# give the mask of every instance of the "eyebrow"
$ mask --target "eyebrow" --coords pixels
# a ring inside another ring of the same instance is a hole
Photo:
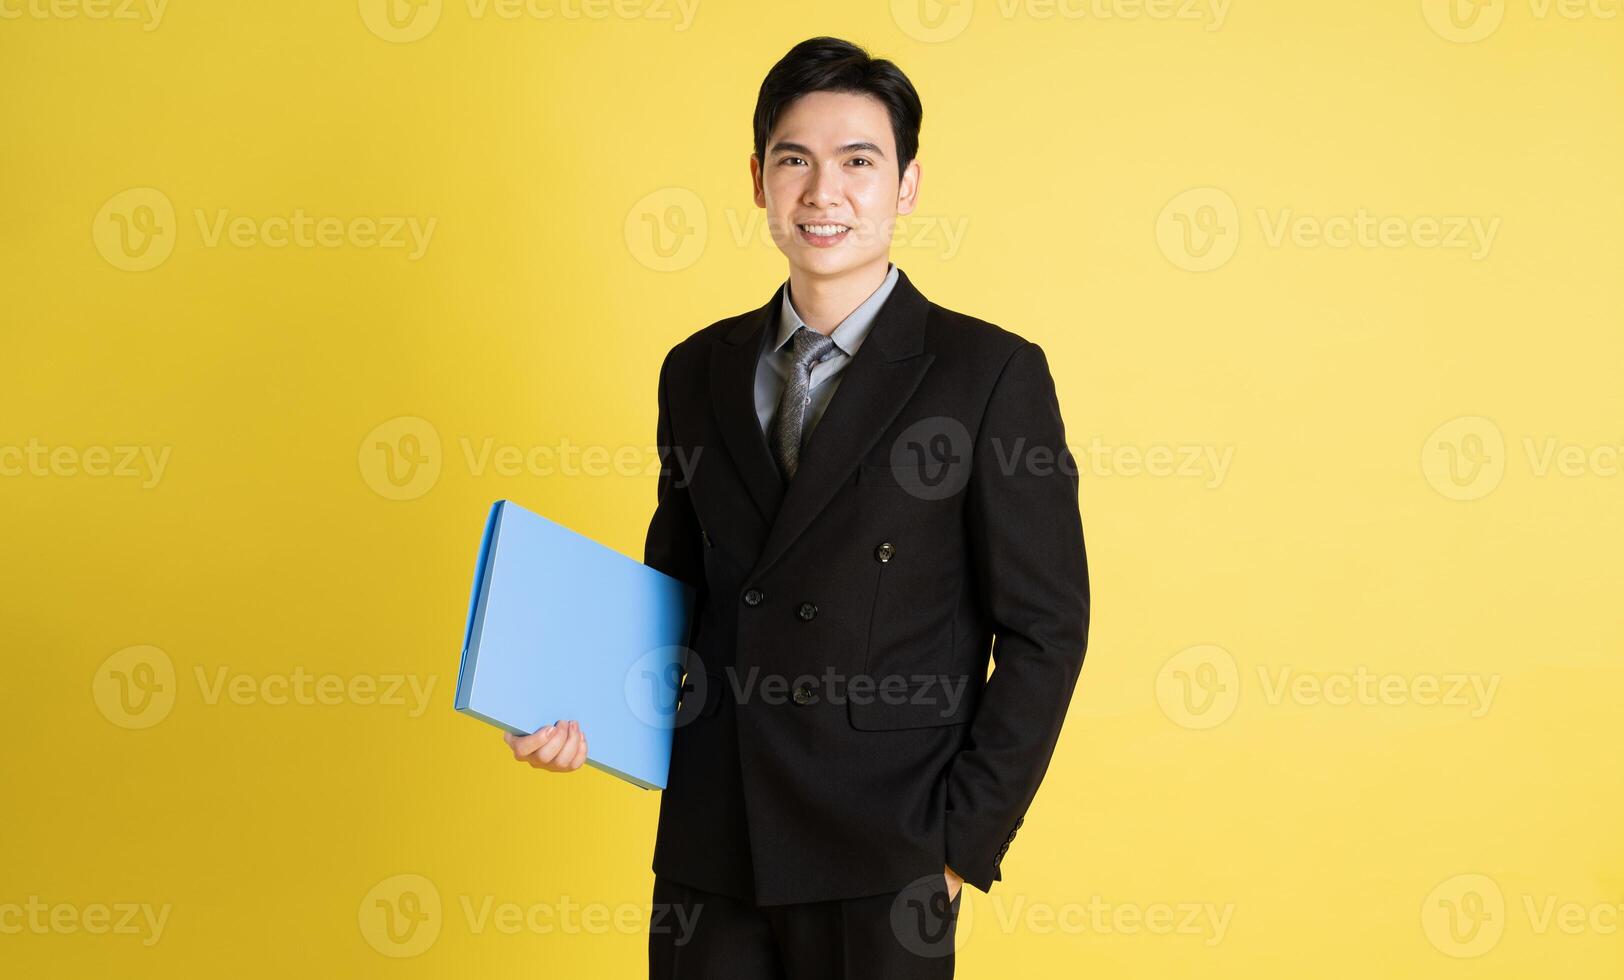
[[[836,148],[837,155],[855,152],[868,152],[883,158],[885,154],[875,143],[864,141],[859,141],[845,144]],[[816,155],[807,147],[798,143],[786,141],[779,141],[768,152],[773,155],[783,152],[792,152],[810,156]]]

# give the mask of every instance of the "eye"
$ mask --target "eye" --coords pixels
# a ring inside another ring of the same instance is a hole
[[[804,159],[796,156],[788,156],[790,157],[785,157],[780,160],[780,165],[786,165],[792,163],[792,161],[798,161],[804,163]]]
[[[861,163],[867,166],[872,166],[872,162],[866,158],[860,157],[856,157],[850,162],[857,163]]]

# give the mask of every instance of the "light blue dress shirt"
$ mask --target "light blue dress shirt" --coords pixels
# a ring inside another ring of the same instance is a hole
[[[828,405],[840,382],[840,375],[855,356],[873,324],[875,318],[897,282],[899,273],[893,262],[885,279],[876,290],[832,331],[833,349],[826,358],[812,367],[809,382],[809,399],[802,429],[803,448]],[[764,435],[769,435],[771,422],[783,392],[792,358],[791,337],[804,322],[792,305],[789,285],[785,283],[773,338],[766,343],[758,358],[754,391],[758,419]]]

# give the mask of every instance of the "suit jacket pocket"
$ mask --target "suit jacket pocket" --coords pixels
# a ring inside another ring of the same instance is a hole
[[[870,731],[888,731],[967,724],[972,720],[976,692],[972,690],[969,676],[937,675],[922,676],[908,676],[905,687],[893,682],[887,684],[882,677],[873,689],[847,693],[849,719],[853,728]]]
[[[902,485],[891,465],[887,464],[864,464],[859,465],[856,482],[860,486],[884,486],[897,487]]]

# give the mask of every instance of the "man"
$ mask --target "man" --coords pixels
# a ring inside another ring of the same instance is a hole
[[[659,378],[658,442],[663,465],[644,561],[701,589],[653,860],[656,917],[649,932],[652,978],[949,977],[961,882],[989,890],[1051,758],[1084,656],[1090,597],[1075,475],[1044,351],[1011,332],[930,303],[888,258],[893,222],[917,206],[920,99],[897,67],[833,38],[799,43],[768,74],[759,91],[750,164],[755,196],[789,265],[788,279],[762,307],[701,329],[667,353]],[[538,768],[570,772],[585,760],[586,735],[567,721],[511,742],[516,757]],[[676,908],[691,933],[659,925]]]

